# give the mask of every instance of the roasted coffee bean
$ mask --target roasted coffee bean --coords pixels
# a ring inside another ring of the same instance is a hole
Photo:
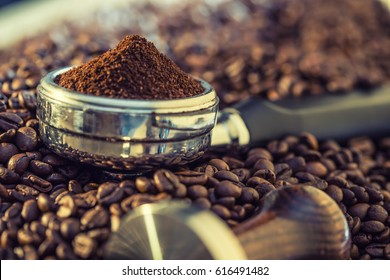
[[[23,207],[21,213],[22,218],[27,222],[31,222],[39,217],[39,211],[38,207],[37,202],[35,199],[31,199],[24,202]]]
[[[4,167],[0,167],[0,183],[8,184],[12,184],[17,183],[20,177],[19,174],[16,173],[9,169]]]
[[[207,180],[207,176],[205,173],[192,171],[190,170],[187,170],[183,171],[175,172],[176,175],[181,183],[187,185],[187,186],[194,185],[203,185],[205,184]]]
[[[275,168],[275,173],[276,177],[278,180],[282,180],[288,178],[292,176],[292,170],[289,166],[288,164],[284,163],[278,163],[280,164],[276,164],[274,168]]]
[[[357,244],[352,244],[351,251],[350,250],[350,255],[351,259],[358,259],[360,258],[360,254],[358,246],[355,245]]]
[[[357,203],[348,209],[348,213],[354,217],[358,217],[362,220],[364,220],[367,215],[368,211],[368,210],[370,207],[370,205],[366,203]]]
[[[69,191],[76,194],[81,193],[83,193],[83,190],[79,182],[75,180],[70,180],[68,183],[68,191]]]
[[[39,129],[39,123],[38,119],[31,119],[27,121],[25,125],[26,127],[30,127],[37,131],[38,133]]]
[[[82,229],[86,229],[87,230],[106,226],[108,223],[110,218],[108,213],[104,208],[100,207],[96,207],[89,210],[82,216],[80,220],[81,226]]]
[[[385,228],[384,224],[378,221],[365,221],[367,222],[362,222],[361,228],[363,229],[361,230],[367,233],[374,234],[382,232]]]
[[[304,133],[302,133],[299,138],[300,143],[301,143],[308,146],[310,149],[314,150],[318,150],[319,146],[317,139],[314,135],[306,132]]]
[[[58,173],[51,173],[50,175],[46,177],[46,180],[51,183],[53,184],[51,185],[56,185],[61,184],[67,182],[67,179],[62,174]]]
[[[58,200],[59,207],[56,214],[57,214],[58,217],[63,218],[67,218],[72,216],[76,213],[77,209],[77,207],[73,198],[71,195],[66,194]]]
[[[206,175],[207,177],[208,175],[208,179],[213,177],[214,175],[218,170],[215,166],[211,165],[207,165],[205,168],[205,171],[204,171]]]
[[[83,259],[86,259],[93,255],[97,248],[97,243],[92,238],[88,237],[88,235],[84,233],[79,233],[81,234],[76,235],[72,242],[73,246],[73,250],[75,254]]]
[[[286,158],[285,163],[287,163],[294,173],[300,172],[304,171],[306,164],[306,162],[304,158],[299,156],[298,157],[294,157],[290,159],[287,159]]]
[[[30,230],[33,232],[38,234],[39,236],[44,237],[45,235],[45,230],[46,230],[45,226],[44,226],[38,221],[32,221],[30,224]]]
[[[119,188],[119,187],[117,183],[110,182],[106,182],[99,186],[97,194],[97,199],[100,204],[108,206],[109,205],[118,202],[122,199],[123,195],[123,188]]]
[[[357,203],[357,200],[353,191],[349,189],[344,188],[342,189],[343,195],[343,203],[349,206],[353,205]]]
[[[157,193],[157,190],[150,179],[142,176],[143,177],[137,177],[135,183],[135,185],[138,191],[142,193]]]
[[[229,165],[224,161],[220,159],[213,159],[209,161],[208,164],[215,167],[218,171],[225,170],[229,171],[230,169]]]
[[[4,218],[8,221],[17,217],[21,214],[22,208],[22,204],[18,202],[15,202],[6,210],[4,214]]]
[[[179,184],[181,184],[178,178],[175,174],[170,171],[164,169],[160,169],[155,172],[153,176],[156,188],[161,192],[173,193]]]
[[[384,223],[386,220],[388,216],[388,214],[386,210],[380,205],[371,205],[368,209],[367,213],[369,219],[378,221]]]
[[[78,219],[74,218],[66,218],[61,222],[60,229],[61,234],[64,238],[68,240],[72,240],[80,231],[80,222]]]
[[[43,193],[40,193],[37,198],[37,205],[40,211],[43,212],[53,211],[55,209],[54,200],[55,199],[50,198],[47,194]]]
[[[311,161],[306,164],[305,171],[310,173],[313,175],[320,177],[324,177],[326,176],[328,171],[324,165],[321,162],[317,161]]]
[[[38,258],[38,253],[34,246],[28,245],[26,245],[22,247],[23,251],[23,256],[25,260],[37,260]]]
[[[210,200],[206,199],[208,198],[200,197],[202,198],[197,198],[197,199],[193,201],[194,205],[195,205],[203,209],[210,209],[212,204],[211,204]]]
[[[230,156],[226,156],[222,157],[222,160],[227,163],[230,169],[231,170],[244,167],[244,162],[240,160]]]
[[[258,160],[257,160],[253,167],[253,170],[256,171],[262,169],[270,170],[271,171],[275,171],[274,166],[274,164],[270,161],[266,159],[260,159]]]
[[[384,250],[384,256],[386,259],[390,259],[390,244],[387,244]]]
[[[52,166],[48,164],[38,160],[32,160],[30,163],[30,169],[31,171],[39,176],[46,176],[51,174],[53,170]]]
[[[58,259],[63,260],[75,260],[79,258],[73,253],[73,250],[71,246],[65,243],[61,242],[56,248],[56,250],[55,252]]]
[[[201,185],[193,185],[189,187],[187,193],[189,198],[196,200],[194,199],[202,198],[206,198],[208,197],[208,193],[207,188]]]
[[[383,257],[384,251],[385,246],[386,248],[386,244],[380,244],[372,243],[374,244],[369,244],[369,245],[365,247],[365,252],[370,255],[370,256],[374,258]]]
[[[87,233],[88,237],[92,238],[94,240],[98,243],[101,243],[105,241],[109,238],[110,234],[110,229],[108,228],[96,228],[98,229],[93,229],[88,231]]]
[[[215,204],[217,205],[213,205],[210,209],[217,215],[223,219],[229,219],[231,216],[231,212],[225,207],[221,205]]]
[[[97,190],[91,190],[84,193],[74,195],[73,200],[74,198],[75,204],[76,204],[78,208],[89,209],[93,207],[97,204],[97,199],[96,194],[97,196]]]
[[[123,212],[119,204],[120,203],[114,203],[109,206],[109,211],[111,215],[123,216]]]
[[[367,233],[360,232],[353,236],[352,239],[353,243],[360,247],[361,246],[365,246],[369,244],[370,243],[372,239],[372,235]]]
[[[341,188],[345,188],[349,187],[349,184],[346,179],[340,176],[330,176],[332,177],[328,178],[327,179],[328,184],[331,184],[337,186]]]
[[[224,196],[226,197],[221,197],[216,199],[215,204],[224,206],[225,207],[229,209],[233,209],[234,205],[235,207],[236,199],[234,197],[230,196]]]
[[[337,202],[341,202],[343,199],[343,194],[342,190],[338,187],[334,185],[329,185],[326,189],[325,191],[331,198]]]
[[[267,146],[268,149],[272,156],[276,158],[279,158],[287,154],[289,147],[287,143],[283,141],[274,140],[270,142],[269,142]]]
[[[0,133],[0,143],[7,142],[12,142],[16,134],[16,129],[10,129],[2,133]],[[1,109],[1,102],[0,104],[0,111]]]
[[[367,192],[366,193],[365,188],[357,186],[351,186],[350,190],[355,194],[355,198],[357,199],[357,202],[362,203],[367,203],[369,200],[369,196]]]
[[[67,164],[67,161],[59,156],[51,153],[46,155],[42,158],[42,162],[44,162],[51,165],[52,166],[57,167],[62,166]],[[35,158],[38,160],[41,160],[37,158]]]
[[[367,187],[366,190],[369,196],[369,201],[372,203],[377,203],[383,200],[383,194],[378,190],[371,187]]]
[[[390,228],[388,227],[386,227],[383,231],[379,233],[374,235],[373,237],[373,241],[377,242],[386,243],[389,241],[390,235]]]
[[[22,127],[17,130],[17,132],[15,138],[15,142],[17,147],[22,151],[31,151],[37,146],[38,142],[38,137],[36,132],[33,128],[27,127]]]
[[[35,175],[34,175],[30,174],[32,175],[28,175],[28,179],[31,183],[34,188],[42,192],[50,192],[52,189],[52,184],[49,182]]]
[[[8,131],[10,129],[14,129],[16,130],[23,125],[23,119],[16,114],[7,112],[0,112],[0,130],[4,131]]]
[[[256,205],[259,200],[260,197],[259,194],[254,188],[244,187],[240,196],[237,201],[241,204],[245,204],[247,203]]]
[[[240,182],[246,183],[246,182],[250,177],[250,171],[248,169],[244,168],[237,168],[239,169],[234,169],[230,171],[235,174],[236,174],[239,179]]]
[[[39,191],[29,186],[21,184],[19,184],[15,186],[15,190],[22,194],[23,195],[27,197],[33,198],[35,199],[34,195],[35,196],[37,196],[39,193]]]
[[[242,188],[236,184],[230,181],[226,180],[222,181],[215,187],[215,192],[216,196],[221,197],[231,196],[235,198],[241,197],[240,196],[242,192]]]
[[[247,187],[255,189],[259,194],[261,199],[264,195],[271,191],[276,190],[275,186],[263,179],[258,177],[253,177],[248,180],[246,185]]]
[[[7,163],[12,156],[18,153],[18,150],[16,146],[10,143],[0,143],[0,163]]]
[[[24,245],[36,245],[42,242],[43,240],[37,233],[33,233],[31,230],[27,229],[20,229],[17,234],[17,239],[19,244],[23,246]]]
[[[351,227],[350,227],[352,235],[354,235],[358,233],[361,229],[361,221],[359,217],[353,217],[352,222],[353,220],[353,223]]]
[[[219,170],[221,171],[217,171],[214,175],[215,178],[221,181],[224,180],[226,180],[234,182],[239,182],[239,180],[238,176],[233,173],[233,172],[225,170]]]
[[[10,196],[9,195],[7,189],[4,185],[0,183],[0,197],[6,199]]]
[[[8,169],[9,169],[21,175],[25,172],[26,172],[29,166],[30,162],[30,160],[25,153],[18,153],[20,154],[16,154],[11,157],[8,162]]]

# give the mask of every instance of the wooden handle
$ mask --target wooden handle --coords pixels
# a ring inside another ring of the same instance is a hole
[[[234,232],[238,237],[249,259],[348,259],[350,251],[350,234],[346,219],[336,203],[324,192],[313,187],[300,185],[278,189],[263,198],[260,213],[254,217],[235,228]]]

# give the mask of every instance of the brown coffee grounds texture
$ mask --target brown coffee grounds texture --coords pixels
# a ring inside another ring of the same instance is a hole
[[[125,99],[176,99],[189,97],[201,94],[205,90],[199,82],[184,72],[171,60],[163,54],[150,42],[138,35],[127,36],[114,48],[82,65],[68,71],[59,76],[56,81],[61,86],[82,93],[91,95]]]

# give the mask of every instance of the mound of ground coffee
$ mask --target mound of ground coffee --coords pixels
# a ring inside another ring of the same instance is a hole
[[[204,90],[200,83],[187,74],[182,71],[176,64],[163,54],[159,52],[153,43],[149,42],[143,37],[136,35],[127,36],[113,49],[108,51],[85,64],[75,68],[59,76],[56,82],[63,87],[87,94],[116,98],[129,99],[174,99],[194,96],[203,92]]]

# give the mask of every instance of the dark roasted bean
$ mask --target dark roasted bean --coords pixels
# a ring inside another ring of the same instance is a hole
[[[361,228],[363,229],[361,230],[367,233],[375,234],[383,231],[385,228],[384,224],[378,221],[365,221],[367,222],[362,222]]]
[[[82,216],[80,220],[82,230],[83,229],[93,229],[99,227],[103,227],[107,225],[109,221],[109,214],[104,208],[96,206],[98,207],[93,208],[89,210]]]
[[[367,215],[368,213],[368,218],[374,220],[379,221],[383,223],[385,222],[388,216],[388,214],[386,210],[380,205],[372,205],[368,208]]]
[[[15,183],[19,180],[20,176],[16,173],[9,169],[2,167],[0,167],[0,183],[11,184]]]
[[[188,188],[188,192],[187,193],[190,198],[195,199],[202,198],[202,197],[206,198],[208,195],[208,193],[207,188],[201,185],[193,185]]]
[[[236,184],[230,181],[224,180],[225,181],[221,181],[215,188],[215,192],[216,196],[221,197],[231,196],[235,198],[236,198],[240,197],[242,190],[242,188]]]
[[[216,204],[211,207],[211,211],[212,211],[217,215],[223,219],[229,219],[231,216],[231,212],[225,207],[221,205]]]
[[[175,173],[181,183],[187,185],[187,186],[192,185],[203,185],[205,184],[207,180],[207,176],[205,173],[186,170],[187,171],[183,171],[177,172]]]
[[[229,171],[230,169],[229,165],[224,161],[220,159],[213,159],[209,161],[208,164],[215,167],[218,171],[225,170]]]
[[[122,199],[123,195],[123,188],[119,188],[118,184],[116,183],[110,182],[106,182],[99,186],[97,194],[97,198],[99,202],[103,205],[109,205],[118,202]]]
[[[155,185],[160,192],[164,192],[173,193],[177,185],[181,184],[178,178],[175,174],[170,171],[163,169],[156,171],[153,176],[155,184]]]
[[[88,258],[94,253],[97,248],[97,243],[92,238],[88,237],[88,235],[84,233],[79,233],[81,234],[76,235],[72,242],[73,246],[74,253],[83,259],[87,259]]]
[[[217,171],[214,175],[215,178],[221,181],[224,180],[226,180],[234,182],[239,182],[239,180],[238,176],[233,173],[233,172],[225,170],[220,170],[222,171]]]
[[[35,199],[30,199],[32,200],[27,200],[23,205],[22,212],[21,210],[21,215],[25,221],[29,223],[30,222],[37,219],[39,215],[39,211],[37,203]]]

